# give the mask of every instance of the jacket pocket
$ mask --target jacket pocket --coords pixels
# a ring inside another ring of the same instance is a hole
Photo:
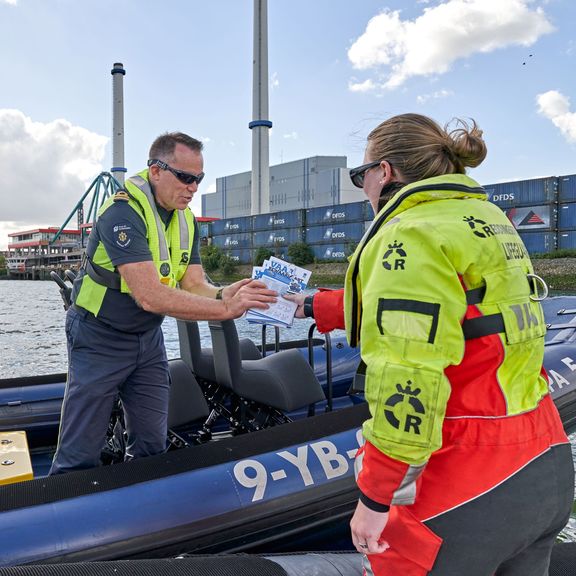
[[[392,506],[388,522],[382,534],[381,539],[387,542],[390,547],[382,556],[382,565],[391,574],[423,576],[432,570],[437,556],[442,544],[442,539],[420,521],[404,506]],[[390,562],[385,558],[390,550]],[[396,562],[398,566],[393,567]]]

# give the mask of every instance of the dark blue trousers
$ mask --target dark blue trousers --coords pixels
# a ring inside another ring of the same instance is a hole
[[[58,444],[50,474],[94,467],[100,465],[100,455],[105,442],[106,432],[116,398],[120,397],[124,411],[127,434],[126,459],[161,453],[166,450],[167,426],[167,415],[169,396],[169,372],[161,327],[139,334],[131,334],[115,330],[81,309],[69,308],[66,318],[66,329],[69,369],[62,411]]]

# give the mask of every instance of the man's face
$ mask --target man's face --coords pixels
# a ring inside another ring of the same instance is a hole
[[[149,168],[149,177],[154,189],[157,201],[159,205],[168,210],[172,210],[176,209],[181,210],[185,209],[191,201],[198,188],[198,184],[194,183],[189,185],[184,184],[173,174],[168,170],[163,170],[158,165],[154,165]],[[191,150],[182,144],[178,143],[174,150],[173,159],[165,162],[173,169],[197,175],[203,172],[203,157],[201,152]]]

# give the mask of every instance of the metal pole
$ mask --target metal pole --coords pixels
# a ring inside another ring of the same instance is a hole
[[[254,48],[253,71],[253,120],[249,123],[249,127],[252,131],[252,172],[251,195],[251,215],[270,212],[269,175],[269,135],[268,130],[272,127],[272,123],[268,118],[268,43],[267,20],[267,0],[254,0]]]
[[[123,185],[124,183],[124,176],[127,170],[124,166],[124,118],[123,95],[123,78],[126,73],[122,63],[114,63],[111,73],[113,77],[113,138],[112,143],[113,147],[112,156],[112,166],[111,171],[114,177]]]

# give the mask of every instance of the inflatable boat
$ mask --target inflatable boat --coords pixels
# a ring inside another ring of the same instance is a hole
[[[122,462],[122,424],[120,414],[115,414],[103,452],[103,464],[99,468],[46,477],[55,446],[65,375],[0,380],[0,498],[0,566],[174,557],[178,555],[340,549],[348,533],[347,525],[357,500],[352,464],[359,445],[361,423],[369,416],[362,394],[355,392],[354,375],[359,362],[358,350],[349,348],[343,338],[315,338],[312,326],[308,341],[260,343],[239,339],[233,321],[210,323],[213,349],[201,349],[197,323],[178,323],[182,358],[169,361],[172,381],[169,417],[169,449],[164,454],[128,462]],[[576,297],[548,298],[544,303],[548,331],[544,363],[550,375],[550,389],[568,432],[576,428]],[[29,457],[32,479],[9,477],[18,456]],[[11,435],[26,433],[27,449],[20,454]]]
[[[185,576],[354,576],[363,576],[360,554],[348,552],[337,553],[329,552],[320,553],[316,552],[285,555],[225,555],[182,557],[171,559],[134,560],[85,563],[65,563],[57,565],[29,566],[9,568],[0,568],[0,576],[89,576]],[[552,553],[549,576],[576,576],[576,567],[573,560],[576,555],[576,542],[556,545]]]

